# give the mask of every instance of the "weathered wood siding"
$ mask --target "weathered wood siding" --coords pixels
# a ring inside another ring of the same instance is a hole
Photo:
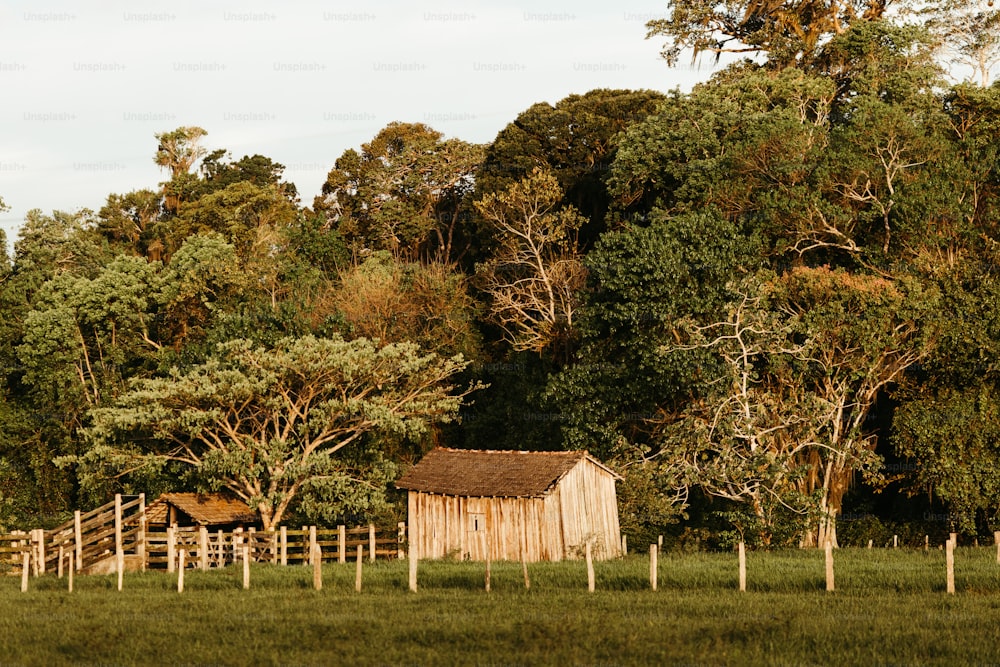
[[[492,560],[554,561],[580,556],[586,539],[593,538],[595,558],[614,558],[620,554],[619,528],[614,477],[589,460],[583,460],[568,473],[545,498],[495,498],[453,496],[412,491],[408,494],[409,542],[417,548],[420,559],[452,557],[460,559],[485,560],[488,548]]]
[[[584,460],[567,474],[545,500],[548,507],[547,516],[558,516],[565,559],[582,557],[587,539],[593,540],[593,556],[597,559],[615,558],[621,555],[620,532],[615,485],[615,480],[605,471],[589,460]]]

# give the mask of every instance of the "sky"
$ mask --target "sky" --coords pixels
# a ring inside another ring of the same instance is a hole
[[[260,153],[286,166],[285,178],[296,184],[304,205],[311,203],[337,158],[347,149],[360,147],[391,121],[423,122],[451,137],[485,144],[527,107],[598,88],[685,90],[712,75],[711,65],[670,67],[659,57],[662,39],[645,39],[647,21],[664,15],[668,5],[662,0],[628,2],[479,1],[411,3],[383,0],[365,3],[301,0],[284,2],[179,0],[168,3],[4,0],[0,12],[0,194],[11,210],[0,214],[0,224],[11,246],[27,210],[99,210],[109,194],[156,187],[167,177],[153,162],[157,133],[193,124],[208,130],[202,145],[209,150],[225,148],[236,158]]]

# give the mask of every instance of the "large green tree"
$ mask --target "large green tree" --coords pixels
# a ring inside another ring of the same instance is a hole
[[[338,158],[314,204],[314,209],[325,214],[331,227],[336,228],[358,256],[377,250],[387,250],[407,260],[456,261],[466,252],[471,241],[468,234],[469,217],[464,197],[472,190],[475,174],[482,159],[483,147],[455,139],[445,139],[441,133],[424,124],[392,122],[358,150],[350,149]]]
[[[112,406],[93,409],[89,438],[98,446],[80,460],[82,476],[104,474],[109,460],[119,465],[132,454],[133,461],[153,464],[172,459],[191,466],[202,485],[227,488],[260,512],[264,529],[270,530],[280,522],[304,485],[321,483],[324,478],[339,478],[338,457],[348,447],[376,446],[375,436],[419,441],[434,423],[454,420],[463,399],[474,387],[459,391],[449,382],[467,365],[460,356],[448,360],[421,353],[415,344],[403,343],[380,346],[369,340],[326,339],[310,337],[283,340],[271,348],[259,347],[244,339],[221,344],[205,362],[186,369],[174,368],[165,376],[134,381]],[[164,444],[155,454],[134,444],[142,436]]]

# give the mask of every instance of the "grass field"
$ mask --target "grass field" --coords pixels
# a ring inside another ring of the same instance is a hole
[[[324,566],[324,590],[314,592],[310,568],[255,565],[250,591],[242,590],[242,568],[186,573],[184,594],[177,594],[175,576],[161,573],[128,574],[119,594],[114,576],[77,577],[72,595],[54,575],[31,580],[29,593],[21,594],[17,577],[0,577],[0,665],[202,665],[519,665],[966,664],[1000,664],[1000,567],[991,548],[956,550],[956,595],[946,595],[943,551],[843,549],[835,553],[837,592],[824,591],[823,553],[815,550],[748,554],[748,592],[739,593],[734,554],[661,554],[658,592],[649,590],[647,556],[596,564],[597,592],[587,593],[585,567],[581,562],[531,565],[531,590],[525,590],[519,564],[494,563],[491,593],[484,592],[482,563],[421,562],[419,592],[408,592],[406,562],[382,562],[365,566],[364,591],[354,593],[354,564]]]

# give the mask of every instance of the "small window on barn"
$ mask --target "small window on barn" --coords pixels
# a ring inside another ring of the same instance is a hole
[[[472,532],[477,532],[485,530],[485,515],[481,513],[471,513],[469,516],[469,530]]]

